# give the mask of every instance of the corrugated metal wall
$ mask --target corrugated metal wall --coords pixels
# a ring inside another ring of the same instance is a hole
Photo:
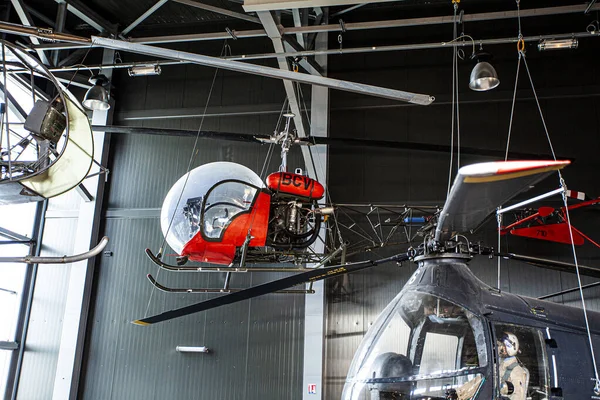
[[[92,313],[89,320],[82,381],[79,396],[83,399],[192,399],[297,399],[301,397],[304,320],[304,299],[302,295],[271,295],[148,327],[132,325],[131,320],[218,296],[214,294],[169,294],[153,289],[145,277],[149,272],[165,285],[173,287],[223,287],[225,274],[221,273],[177,273],[161,271],[145,257],[144,248],[149,247],[156,251],[163,241],[158,215],[163,199],[170,188],[186,171],[194,143],[193,137],[139,136],[114,134],[111,139],[110,180],[104,223],[104,234],[110,237],[109,249],[113,255],[102,257],[98,266]],[[214,70],[191,66],[166,69],[160,78],[134,79],[122,76],[119,85],[121,110],[190,107],[204,107]],[[279,81],[220,72],[211,96],[210,106],[245,104],[259,105],[276,97],[283,103],[284,95]],[[260,172],[269,146],[200,139],[191,167],[214,161],[233,161]],[[202,129],[246,133],[269,134],[275,129],[278,114],[229,117],[211,117],[204,120]],[[136,121],[116,121],[114,123],[198,130],[200,118],[176,119]],[[230,287],[243,288],[282,277],[281,273],[233,274]],[[174,351],[177,345],[208,346],[209,354],[185,354]],[[304,166],[297,148],[290,156],[289,166]],[[276,170],[280,160],[276,150],[268,172]]]
[[[342,58],[331,57],[329,64],[330,76],[434,95],[437,99],[433,105],[426,107],[399,104],[331,91],[330,136],[450,145],[451,128],[452,50],[442,51],[403,52],[395,54],[348,55]],[[575,52],[539,53],[531,45],[527,60],[539,95],[543,97],[541,104],[557,155],[576,158],[574,163],[563,171],[569,188],[583,191],[594,197],[600,195],[600,185],[595,177],[600,161],[596,154],[600,146],[600,101],[597,96],[598,75],[588,66],[599,48],[597,41],[588,41]],[[332,147],[330,151],[330,189],[333,202],[396,203],[442,205],[447,192],[449,154],[376,148]],[[339,399],[352,357],[364,334],[382,309],[399,291],[415,269],[414,265],[405,262],[400,269],[394,265],[379,266],[367,271],[349,275],[342,286],[328,281],[329,299],[342,300],[328,303],[325,386],[325,399]],[[467,88],[472,63],[461,60],[459,72],[461,145],[475,148],[505,150],[518,55],[511,46],[495,46],[485,49],[494,53],[493,63],[501,80],[501,86],[492,92],[474,93]],[[543,126],[522,64],[521,77],[515,113],[510,150],[538,154],[550,154]],[[521,263],[502,261],[502,290],[535,297],[577,286],[575,275],[541,269]],[[503,238],[503,250],[572,262],[571,246],[507,236]],[[492,286],[497,286],[497,261],[481,257],[473,260],[470,265],[478,277]],[[597,229],[590,221],[597,212],[587,211],[573,212],[573,224],[598,239]],[[598,249],[587,244],[577,250],[580,263],[598,266]],[[480,235],[470,236],[471,240],[483,240],[490,246],[496,246],[495,220],[484,227]],[[389,40],[383,35],[379,37],[352,37],[353,46],[369,46]],[[600,289],[585,291],[587,308],[599,310]],[[580,307],[578,292],[552,299]],[[557,178],[547,180],[534,190],[535,194],[558,187]],[[491,159],[462,154],[461,165]],[[413,32],[425,42],[433,34],[424,28]],[[552,204],[560,208],[558,197]]]

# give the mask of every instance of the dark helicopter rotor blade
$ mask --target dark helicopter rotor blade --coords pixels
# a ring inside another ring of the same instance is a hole
[[[493,212],[500,206],[553,172],[567,166],[571,161],[500,161],[474,164],[463,167],[459,170],[451,189],[443,209],[440,214],[435,236],[436,241],[442,241],[449,238],[454,232],[466,232],[474,230]]]
[[[92,129],[96,132],[101,132],[138,135],[151,135],[194,137],[254,143],[271,143],[271,135],[226,132],[189,130],[168,128],[160,128],[111,125],[107,126],[93,125]],[[296,143],[303,146],[320,145],[328,145],[344,147],[379,148],[445,153],[449,153],[453,150],[451,146],[419,142],[395,141],[353,138],[349,137],[326,137],[310,136],[296,139]],[[504,158],[505,150],[486,149],[465,147],[460,147],[460,153],[479,156],[486,156],[498,158]],[[545,154],[535,153],[511,152],[508,157],[515,159],[526,159],[531,160],[548,159],[549,155]],[[560,157],[564,159],[570,159],[567,157]]]
[[[161,128],[136,127],[132,126],[97,126],[92,126],[93,131],[98,131],[110,133],[155,135],[164,136],[179,136],[196,137],[234,141],[242,142],[263,143],[271,138],[269,135],[262,135],[239,133],[234,133],[211,131],[183,130],[179,129]]]
[[[371,260],[348,264],[316,269],[253,287],[244,290],[172,310],[163,313],[138,320],[133,321],[132,323],[144,326],[173,319],[229,304],[249,299],[289,288],[300,284],[318,281],[335,276],[354,272],[388,262],[399,262],[409,260],[408,252],[390,257],[377,260]]]
[[[563,272],[576,273],[576,265],[572,263],[527,256],[511,253],[496,253],[497,256],[507,259],[521,261],[536,266]],[[580,274],[591,277],[600,278],[600,269],[579,264],[578,264]]]

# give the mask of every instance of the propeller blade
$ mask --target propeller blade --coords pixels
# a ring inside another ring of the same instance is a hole
[[[460,168],[456,177],[438,221],[435,238],[438,242],[448,238],[455,232],[467,232],[473,230],[500,206],[553,172],[567,166],[571,161],[502,161],[473,164]]]
[[[354,272],[384,263],[395,261],[399,262],[409,260],[408,253],[377,260],[371,260],[349,264],[320,268],[263,284],[240,291],[169,311],[163,313],[138,320],[133,321],[132,323],[144,326],[173,319],[229,304],[238,302],[285,289],[301,284],[318,281],[335,276]]]
[[[532,265],[563,272],[576,273],[576,264],[559,261],[527,256],[511,253],[498,253],[497,256],[513,260],[522,261]],[[600,278],[600,268],[595,268],[579,264],[579,274],[592,277]]]

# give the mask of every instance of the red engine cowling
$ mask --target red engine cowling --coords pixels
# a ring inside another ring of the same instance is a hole
[[[277,172],[269,175],[266,180],[268,188],[274,191],[313,200],[318,200],[322,198],[324,194],[324,186],[315,180],[302,175],[286,172]]]

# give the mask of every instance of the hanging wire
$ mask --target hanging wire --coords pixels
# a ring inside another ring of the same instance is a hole
[[[600,382],[592,339],[589,323],[587,309],[584,296],[577,255],[574,242],[573,234],[567,201],[567,186],[560,172],[558,172],[561,186],[563,189],[562,196],[565,209],[565,214],[567,218],[567,222],[570,235],[571,244],[578,283],[579,290],[582,303],[582,307],[584,314],[584,318],[586,326],[586,330],[588,337],[594,369],[595,375],[595,384],[594,391],[597,395],[600,394]]]
[[[523,60],[528,76],[534,96],[538,109],[544,129],[548,142],[552,155],[553,159],[556,160],[556,155],[550,138],[548,129],[545,120],[541,107],[533,82],[530,71],[528,67],[527,61],[525,56],[523,52]],[[559,174],[560,176],[560,171]]]
[[[453,171],[454,155],[454,142],[455,116],[456,88],[456,81],[457,77],[456,73],[457,59],[457,47],[453,46],[452,75],[452,98],[451,102],[452,106],[451,129],[450,158],[447,191],[447,196],[449,196],[452,182]],[[453,43],[457,38],[457,13],[458,5],[455,1],[454,4],[453,35]]]
[[[309,132],[312,132],[311,117],[308,111],[302,89],[299,83],[298,84],[297,91],[300,99],[300,103],[304,109],[309,130]],[[340,244],[344,243],[343,237],[339,225],[338,220],[335,216],[333,219],[335,228],[339,238]],[[317,171],[311,147],[308,145],[308,151],[315,174],[315,179],[318,180]],[[329,189],[328,183],[325,184],[325,189],[327,201],[331,204],[333,203]],[[325,167],[321,164],[321,160],[318,156],[317,163],[321,171],[326,171]]]
[[[509,122],[509,127],[504,161],[507,161],[510,144],[511,135],[515,108],[516,102],[516,98],[518,82],[522,55],[523,54],[520,50],[518,53],[518,61],[515,82],[512,102],[511,111]]]
[[[575,247],[573,233],[568,206],[567,197],[567,187],[563,177],[560,171],[557,171],[560,185],[563,190],[562,195],[571,242],[571,246],[572,250],[580,295],[586,328],[595,375],[595,383],[594,390],[595,394],[600,395],[600,379],[598,371],[593,343],[590,329],[588,316],[582,284],[577,255]],[[519,54],[519,63],[522,58],[534,96],[547,140],[554,160],[556,161],[556,156],[549,133],[539,100],[527,62],[525,54],[524,42],[521,28],[520,13],[520,0],[516,0],[517,8],[517,15],[519,31],[519,38],[517,46]],[[511,110],[511,126],[513,115]],[[506,158],[508,153],[508,142],[507,149]],[[516,80],[518,80],[518,68],[517,75]],[[516,82],[515,84],[515,95],[516,93]],[[513,110],[514,108],[514,99],[513,101]],[[497,232],[500,236],[500,231]]]
[[[457,127],[456,125],[457,137],[457,174],[461,164],[460,159],[460,149],[461,145],[460,140],[460,121],[459,98],[459,85],[458,56],[458,51],[457,47],[454,47],[456,55],[455,56],[455,76],[456,74],[455,82],[456,80],[455,87],[455,95],[456,103],[455,101],[456,110],[455,108],[456,114],[456,121]]]
[[[75,78],[79,71],[82,66],[88,69],[93,76],[93,73],[84,63],[86,59],[93,47],[95,43],[93,39],[85,54],[80,64],[76,64],[77,68],[74,72],[70,79],[65,88],[68,89],[71,84]]]
[[[264,181],[266,177],[267,169],[270,164],[274,150],[274,144],[275,143],[271,142],[267,151],[259,177]],[[288,106],[288,101],[287,96],[285,97],[276,125],[274,132],[274,137],[277,137],[279,132],[279,127],[283,118],[284,111]]]
[[[178,209],[179,205],[188,182],[192,163],[197,153],[197,148],[200,135],[206,114],[219,70],[217,67],[213,76],[207,99],[195,139],[192,151],[189,158],[184,182],[175,207],[174,210]],[[160,257],[166,244],[166,239],[168,235],[175,217],[175,211],[174,211],[169,221],[169,223],[164,235],[161,245],[158,254]],[[153,284],[144,317],[147,317],[153,294],[155,290],[155,286]],[[160,274],[161,269],[158,265],[156,272],[156,279],[158,279]],[[226,50],[226,40],[221,51],[221,57]]]
[[[500,211],[501,207],[498,207],[497,212],[497,227],[498,231],[497,246],[497,251],[500,252],[501,244],[501,237],[500,233],[502,225],[502,214],[498,212]],[[500,293],[501,290],[501,257],[497,257],[497,288]]]

